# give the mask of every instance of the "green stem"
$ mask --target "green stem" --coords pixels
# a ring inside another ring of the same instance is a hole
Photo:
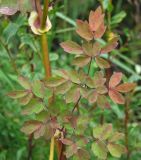
[[[53,160],[54,158],[54,150],[55,142],[55,138],[53,137],[51,138],[50,151],[49,160]]]
[[[42,48],[43,58],[43,62],[45,70],[46,79],[49,79],[47,78],[51,77],[51,69],[49,57],[48,47],[48,43],[46,34],[45,33],[41,35],[41,42]]]
[[[50,0],[44,0],[44,5],[43,14],[42,18],[41,29],[44,29],[46,26],[46,22],[48,13],[49,1]]]
[[[49,79],[47,78],[51,77],[51,69],[49,57],[48,47],[48,43],[46,34],[45,33],[41,35],[42,53],[43,51],[43,61],[46,75],[46,79]],[[56,141],[54,135],[51,139],[50,150],[50,154],[49,158],[51,158],[48,160],[53,160],[54,156],[54,149],[55,143],[56,143],[58,154],[58,158],[61,151],[61,145],[64,145],[58,141]],[[44,29],[46,26],[47,15],[48,15],[49,0],[44,0],[44,5],[43,14],[42,18],[41,29]],[[62,156],[62,160],[65,160],[66,159],[64,155]]]

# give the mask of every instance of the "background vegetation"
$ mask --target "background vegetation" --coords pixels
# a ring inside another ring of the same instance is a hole
[[[52,68],[68,68],[70,64],[72,57],[64,54],[62,49],[59,47],[59,43],[63,41],[72,39],[76,41],[78,40],[75,36],[74,32],[75,26],[75,20],[79,18],[83,19],[88,17],[89,11],[95,9],[101,3],[105,11],[106,17],[106,21],[109,27],[109,32],[107,32],[107,37],[111,36],[113,32],[120,34],[120,41],[119,50],[112,52],[111,59],[114,65],[115,70],[122,71],[125,75],[125,80],[128,76],[128,81],[135,81],[138,85],[135,93],[128,95],[130,102],[128,106],[129,119],[128,130],[128,145],[130,152],[130,160],[140,160],[141,154],[141,113],[141,93],[140,95],[141,87],[140,88],[141,80],[141,36],[141,7],[140,0],[120,0],[116,1],[106,0],[70,0],[65,0],[63,1],[59,1],[55,6],[53,11],[51,11],[50,15],[53,27],[49,35],[49,48]],[[20,130],[24,120],[24,117],[20,115],[21,107],[17,102],[7,98],[6,94],[10,91],[20,87],[17,81],[17,73],[28,77],[32,80],[44,77],[44,70],[43,70],[40,51],[39,39],[31,33],[27,20],[26,15],[17,14],[8,18],[5,16],[0,16],[0,95],[0,160],[26,160],[29,153],[28,146],[28,139]],[[123,132],[125,131],[124,123],[125,116],[124,111],[126,107],[122,107],[113,103],[111,110],[106,111],[105,116],[106,120],[113,123],[115,125]],[[43,160],[48,159],[49,148],[49,144],[42,139],[33,142],[33,160]],[[126,156],[122,156],[121,160],[126,159]],[[101,113],[96,111],[96,115]],[[115,160],[115,158],[111,158],[111,160]]]

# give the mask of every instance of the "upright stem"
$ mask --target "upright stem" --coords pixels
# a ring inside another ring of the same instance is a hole
[[[45,33],[41,35],[41,42],[42,48],[43,58],[43,62],[45,70],[46,79],[48,79],[51,75],[51,69],[49,57],[48,47],[48,43],[46,34]]]
[[[128,130],[129,116],[129,102],[130,104],[129,99],[127,96],[125,106],[125,118],[124,122],[125,128],[125,145],[127,149],[127,160],[129,160],[130,155],[129,148],[128,134]]]
[[[50,76],[51,78],[51,69],[49,57],[48,47],[48,43],[46,34],[45,33],[41,35],[41,44],[42,46],[43,60],[45,70],[46,78],[47,80]],[[56,142],[56,144],[58,153],[58,157],[59,157],[61,150],[62,147],[60,146],[64,145],[60,142],[58,140],[57,142],[53,136],[51,139],[50,149],[50,153],[49,160],[53,160],[54,156],[54,146]],[[50,0],[44,0],[44,7],[42,16],[41,27],[42,31],[46,26],[46,22],[48,13],[49,1]],[[61,160],[65,160],[66,159],[64,155],[62,155]]]
[[[46,26],[46,22],[48,13],[49,1],[50,0],[44,0],[44,5],[43,14],[42,18],[41,29],[44,29]]]
[[[54,145],[55,141],[55,138],[53,137],[51,138],[50,151],[49,160],[53,160],[54,158],[54,149],[55,143]]]
[[[47,80],[50,76],[51,78],[51,69],[49,57],[48,44],[46,33],[45,33],[41,35],[41,44],[42,46],[43,60],[45,71],[45,75]],[[48,0],[44,0],[44,6],[42,18],[41,25],[41,29],[44,29],[46,26],[46,22],[48,11],[48,6],[49,2]],[[51,138],[50,151],[49,160],[53,160],[54,156],[54,137]]]

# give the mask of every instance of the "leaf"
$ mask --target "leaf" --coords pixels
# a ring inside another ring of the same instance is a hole
[[[110,66],[109,62],[105,60],[105,59],[100,57],[96,57],[95,59],[98,66],[103,69],[104,68],[110,68]]]
[[[49,112],[44,110],[40,112],[41,113],[36,114],[36,120],[43,122],[47,121],[45,122],[47,122],[50,118]]]
[[[110,137],[109,142],[116,142],[121,139],[123,139],[124,135],[125,134],[118,132],[116,132]]]
[[[71,41],[67,41],[65,42],[64,42],[60,44],[61,46],[64,50],[66,52],[74,54],[82,54],[83,52],[82,47],[78,44],[75,42]]]
[[[73,141],[67,138],[63,138],[62,140],[61,138],[61,142],[66,145],[72,145],[73,143]]]
[[[43,136],[44,136],[46,130],[46,126],[45,125],[41,125],[39,129],[37,129],[34,133],[34,138],[37,139]]]
[[[34,99],[31,100],[29,104],[25,107],[24,108],[22,111],[22,114],[25,115],[29,115],[35,113],[36,113],[36,114],[41,112],[44,108],[44,107],[43,103],[39,101],[39,100],[34,98]]]
[[[75,83],[80,84],[81,82],[79,76],[79,74],[74,70],[68,72],[69,78],[73,83]]]
[[[27,105],[33,97],[33,94],[32,93],[28,93],[27,95],[19,99],[19,103],[22,105]]]
[[[8,93],[7,95],[11,98],[16,99],[21,98],[27,95],[28,93],[28,92],[23,90],[19,90],[17,91],[13,91]]]
[[[72,87],[72,83],[69,81],[66,82],[57,87],[56,86],[56,90],[55,93],[58,94],[64,94]]]
[[[89,24],[92,31],[97,31],[97,30],[101,24],[104,20],[104,15],[102,13],[102,9],[103,8],[99,7],[94,11],[91,11],[89,17]]]
[[[93,135],[97,140],[97,138],[101,140],[106,140],[111,136],[112,132],[112,124],[103,124],[105,125],[100,125],[95,127],[93,130]]]
[[[8,15],[12,15],[16,13],[18,11],[24,12],[25,13],[27,11],[31,11],[32,7],[33,7],[32,4],[33,4],[32,0],[9,0],[11,1],[5,0],[1,0],[0,3],[0,13],[3,14]]]
[[[77,66],[80,67],[84,67],[85,66],[90,62],[91,58],[90,57],[86,57],[82,56],[84,57],[80,56],[82,57],[77,57],[73,60],[72,64]]]
[[[113,16],[112,15],[111,24],[112,26],[117,24],[121,22],[122,22],[122,21],[126,16],[127,15],[125,11],[122,11],[117,14]]]
[[[61,69],[59,70],[55,70],[55,75],[56,75],[63,78],[67,80],[69,80],[69,78],[68,71],[64,70],[65,69]]]
[[[77,22],[77,29],[76,30],[77,34],[86,40],[89,41],[93,39],[93,34],[91,30],[90,29],[89,25],[87,21],[77,20],[76,24]]]
[[[117,43],[118,39],[117,37],[115,38],[113,38],[106,46],[101,49],[101,54],[107,53],[110,52],[118,46],[118,41]]]
[[[96,88],[100,87],[104,85],[106,81],[106,77],[105,79],[104,76],[102,72],[101,71],[97,71],[95,74],[93,80],[94,78],[94,85]]]
[[[93,43],[89,42],[85,42],[85,44],[84,42],[82,46],[84,54],[89,55],[87,56],[92,56],[93,54]]]
[[[98,95],[96,91],[93,91],[89,94],[88,99],[89,103],[92,104],[96,102]]]
[[[28,121],[24,123],[23,128],[22,126],[21,131],[28,135],[32,134],[34,132],[40,128],[42,124],[41,122],[34,120],[30,121]]]
[[[87,99],[90,93],[90,90],[86,88],[80,88],[80,92],[82,97]]]
[[[90,88],[94,88],[95,87],[94,80],[90,77],[89,76],[87,77],[85,82],[88,87]]]
[[[69,158],[73,155],[77,153],[77,145],[73,143],[73,144],[67,147],[66,149],[66,153],[65,153],[67,158]]]
[[[112,88],[113,88],[119,84],[122,78],[122,73],[120,72],[114,72],[114,73],[111,77],[109,83],[109,87]]]
[[[77,154],[77,156],[78,160],[89,160],[90,158],[90,153],[86,150],[82,149],[78,149]]]
[[[47,87],[56,87],[66,82],[67,80],[61,77],[52,77],[48,79],[45,84]]]
[[[118,104],[124,104],[125,103],[125,99],[124,98],[120,93],[115,90],[110,89],[108,93],[113,102],[117,103]]]
[[[95,44],[88,42],[86,43],[84,43],[82,47],[85,54],[92,57],[98,55],[100,53],[101,47],[100,43],[98,42],[93,43]]]
[[[93,45],[92,54],[92,56],[96,56],[100,53],[101,47],[101,46],[99,42],[95,42]]]
[[[22,76],[21,75],[18,79],[19,84],[24,88],[26,89],[30,89],[31,87],[31,85],[28,79]]]
[[[136,84],[134,83],[126,83],[118,85],[115,89],[120,92],[124,93],[129,92],[135,88]]]
[[[84,69],[80,69],[78,75],[79,73],[79,79],[80,79],[82,84],[85,84],[86,82],[86,78],[88,77],[87,74],[82,70]]]
[[[51,62],[53,61],[57,61],[59,59],[59,55],[56,53],[50,53],[49,58]]]
[[[110,108],[110,105],[108,101],[106,96],[104,95],[99,95],[97,100],[97,104],[100,108],[105,109],[106,108]]]
[[[18,10],[18,8],[17,7],[13,8],[12,7],[8,7],[4,6],[6,7],[0,7],[0,13],[6,15],[10,16],[15,14]]]
[[[106,30],[106,26],[104,25],[104,21],[100,26],[98,30],[95,32],[94,33],[94,38],[97,39],[101,38],[104,34]]]
[[[92,150],[95,155],[99,158],[105,160],[107,156],[107,148],[104,142],[103,142],[99,140],[95,142],[92,144]]]
[[[10,22],[12,23],[10,23],[7,25],[2,33],[2,35],[4,38],[6,44],[8,44],[13,37],[16,36],[17,33],[20,27],[21,26],[16,23]],[[12,33],[11,31],[12,29]]]
[[[32,85],[32,90],[35,96],[40,97],[38,98],[43,98],[44,96],[44,84],[39,80],[37,80],[33,82]]]
[[[106,86],[102,85],[104,86],[100,86],[96,88],[97,93],[100,94],[104,94],[108,92],[106,91],[108,91]]]
[[[111,155],[115,157],[120,158],[121,156],[125,151],[125,147],[123,145],[119,144],[117,144],[109,143],[107,146],[108,149]]]
[[[67,92],[65,97],[66,103],[72,103],[70,102],[76,103],[80,97],[80,93],[79,88],[78,88],[75,86],[73,87]]]

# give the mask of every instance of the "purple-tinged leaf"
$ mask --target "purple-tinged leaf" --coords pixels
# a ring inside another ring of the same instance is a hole
[[[63,42],[60,44],[61,46],[64,50],[66,52],[73,54],[82,54],[83,52],[82,47],[78,44],[76,42],[70,41],[65,41],[67,42]]]
[[[96,88],[97,93],[100,94],[104,94],[108,92],[108,91],[107,87],[103,85],[104,86],[100,86]]]
[[[98,95],[96,91],[93,91],[89,94],[88,99],[89,103],[92,104],[96,102]]]
[[[58,94],[64,94],[72,87],[72,83],[69,81],[66,82],[62,84],[57,87],[56,88],[55,93]]]
[[[125,102],[125,100],[123,96],[117,91],[113,89],[110,89],[108,93],[113,102],[117,103],[118,104],[124,104]]]
[[[129,92],[135,88],[136,86],[136,84],[134,83],[125,83],[121,84],[117,86],[116,87],[115,89],[119,92],[125,93]]]
[[[10,16],[15,14],[18,10],[18,8],[6,7],[7,6],[3,7],[0,7],[0,14],[2,14]]]
[[[28,135],[32,134],[33,133],[41,127],[42,123],[38,121],[34,120],[30,121],[28,121],[24,123],[23,128],[22,126],[21,131]]]
[[[44,136],[46,130],[46,126],[44,124],[40,126],[39,129],[37,129],[34,133],[34,138],[37,139],[43,136]]]
[[[93,80],[94,78],[94,85],[96,88],[99,87],[103,86],[106,81],[106,77],[105,79],[104,76],[102,72],[101,71],[97,71],[95,74]]]
[[[72,70],[68,72],[69,77],[70,81],[72,81],[74,83],[81,84],[80,77],[79,79],[79,74],[76,72],[78,71]]]
[[[122,78],[122,76],[123,76],[121,72],[114,72],[110,79],[109,84],[109,88],[113,88],[117,86],[120,82]]]
[[[73,62],[72,63],[72,64],[77,66],[80,67],[84,67],[85,66],[90,62],[91,58],[90,57],[86,57],[83,56],[79,57],[74,58]]]
[[[48,79],[45,83],[46,86],[49,87],[56,87],[66,82],[67,80],[61,77],[52,77]]]
[[[93,31],[97,31],[99,28],[101,24],[102,22],[103,24],[104,18],[104,14],[102,14],[102,9],[103,8],[99,7],[94,11],[91,11],[89,17],[89,21],[90,29]]]
[[[106,26],[104,25],[104,21],[100,26],[96,32],[94,32],[94,38],[96,39],[101,38],[104,34],[106,30]]]
[[[72,87],[68,92],[67,92],[65,97],[66,103],[71,103],[71,102],[75,103],[79,100],[80,96],[80,90],[81,89],[77,88],[77,86]]]
[[[99,57],[96,57],[95,59],[98,66],[103,69],[104,68],[110,68],[110,65],[108,61],[103,58]]]
[[[118,42],[118,38],[113,38],[106,46],[102,48],[101,53],[102,54],[110,52],[116,48],[118,44],[117,40]]]
[[[77,153],[77,149],[78,149],[76,144],[74,142],[73,144],[69,146],[66,148],[66,152],[65,153],[67,158],[69,158],[75,154]]]
[[[98,107],[103,108],[101,109],[106,109],[104,108],[109,109],[110,107],[110,103],[108,101],[107,97],[104,95],[99,95],[97,99],[97,103]]]
[[[77,29],[76,30],[77,34],[86,40],[89,41],[93,39],[93,33],[90,29],[89,25],[87,21],[77,20],[76,24],[77,22]]]
[[[78,160],[90,160],[90,153],[86,150],[82,149],[78,149],[77,154],[76,153]]]
[[[67,138],[63,138],[62,140],[61,138],[61,142],[66,145],[72,145],[73,143],[73,141],[72,140]]]

